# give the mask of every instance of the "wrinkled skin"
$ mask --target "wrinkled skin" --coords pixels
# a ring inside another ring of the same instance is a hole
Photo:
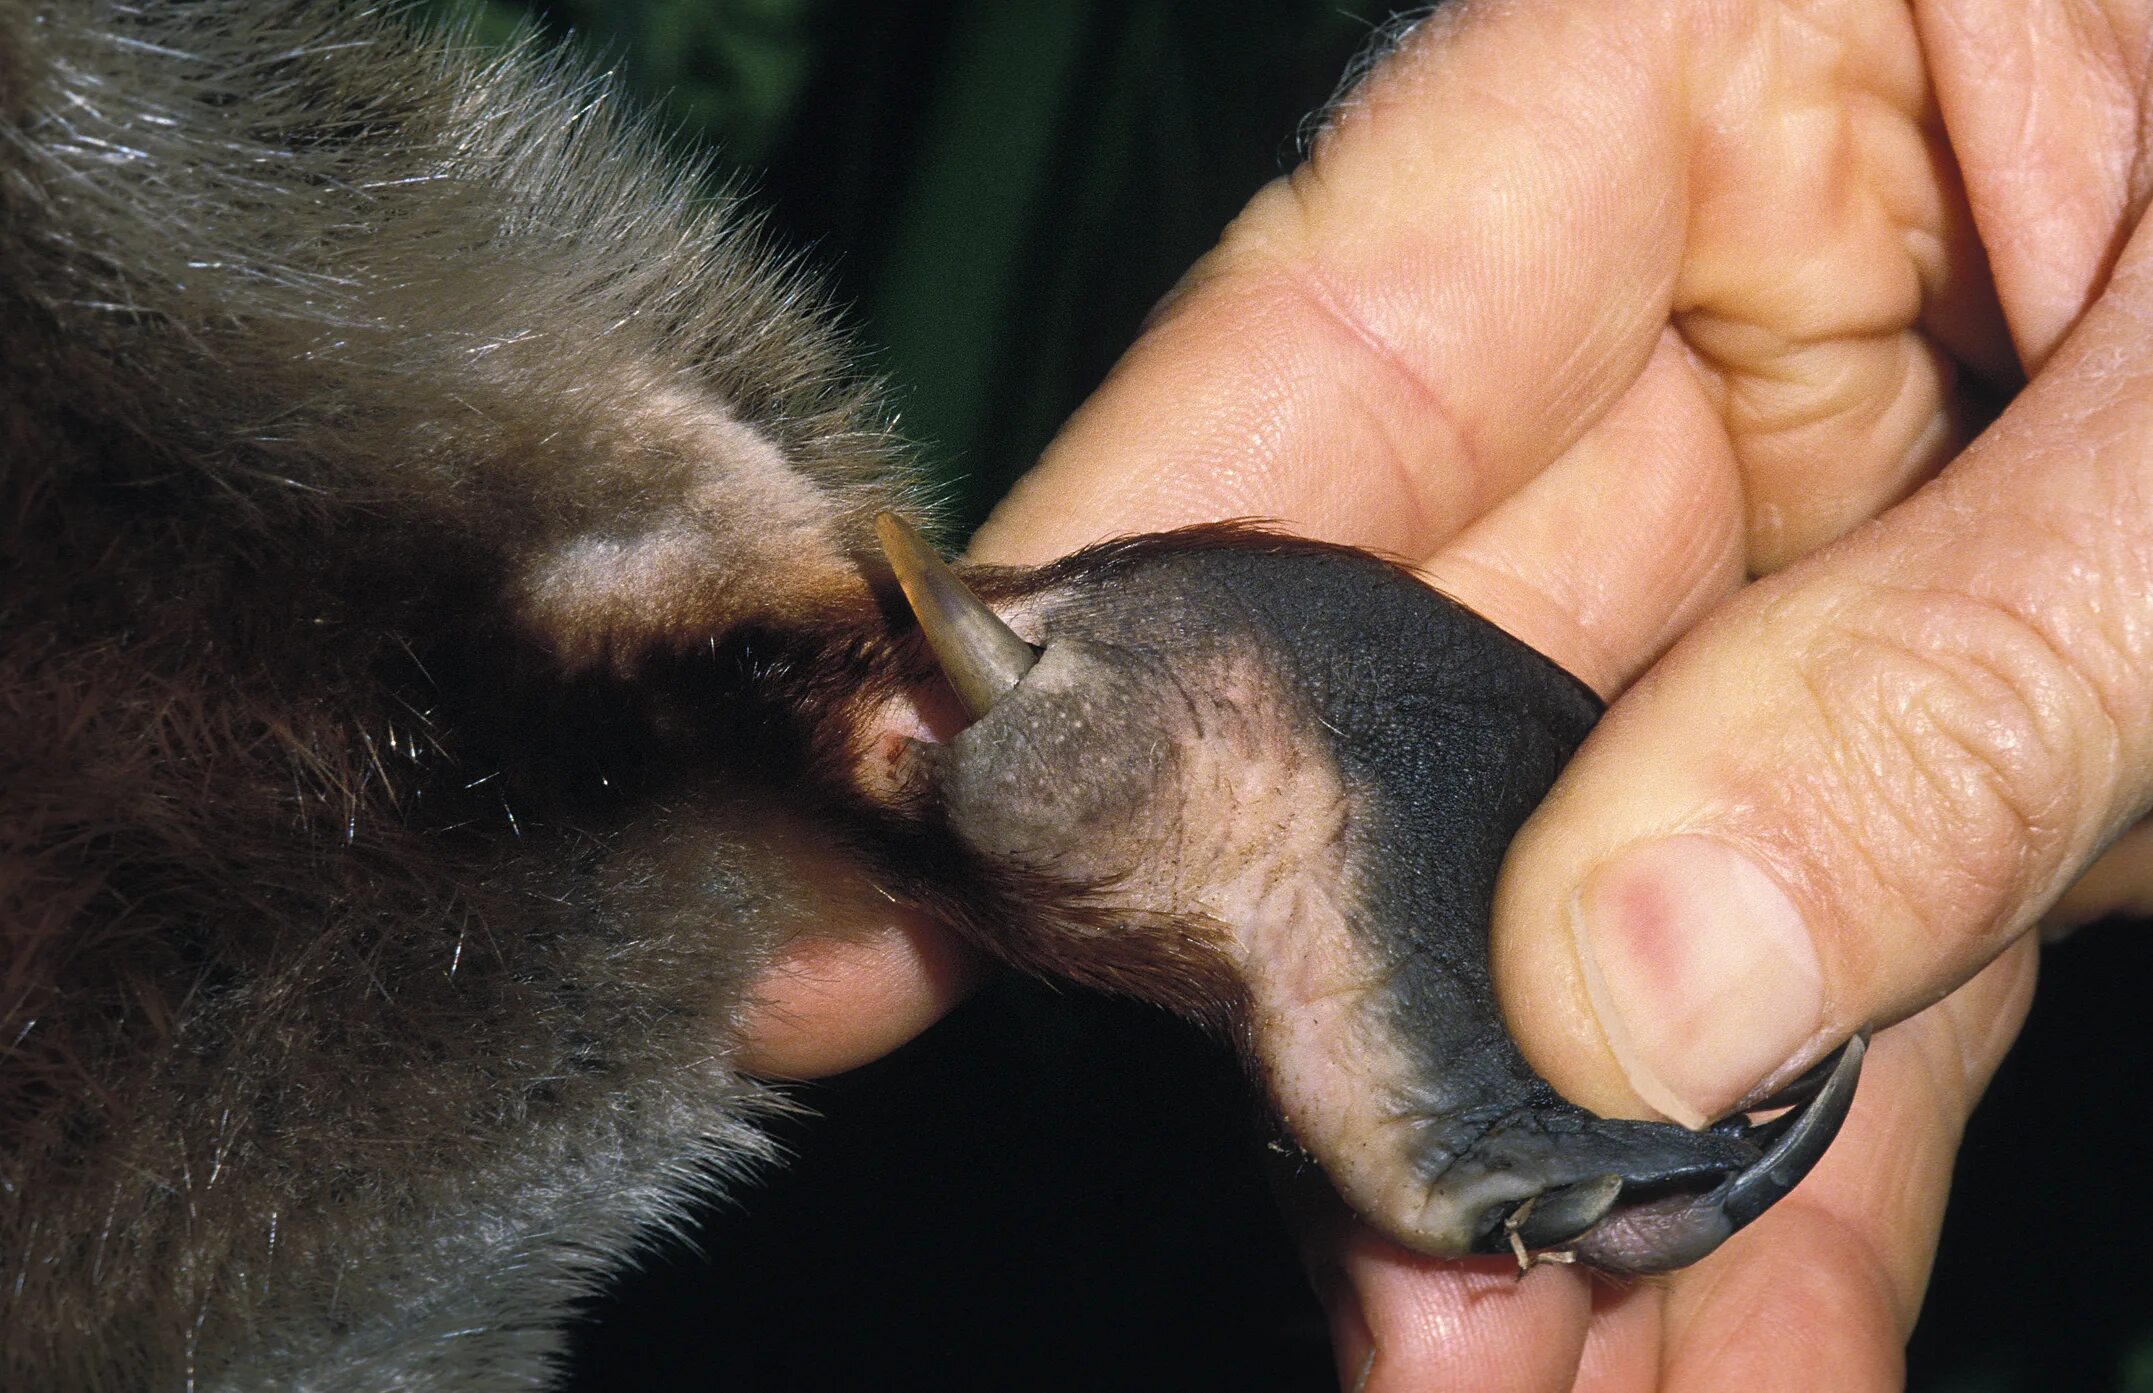
[[[1662,1271],[1694,1262],[1785,1193],[1815,1162],[1843,1118],[1861,1056],[1856,1046],[1821,1099],[1768,1129],[1732,1120],[1708,1131],[1597,1117],[1561,1099],[1527,1064],[1503,1026],[1487,967],[1488,912],[1507,845],[1599,714],[1598,698],[1558,667],[1401,569],[1360,553],[1224,527],[1112,543],[1036,572],[984,576],[1017,632],[996,640],[990,611],[970,601],[976,624],[943,599],[963,592],[929,560],[908,563],[901,529],[884,535],[927,634],[976,720],[942,745],[912,747],[890,789],[985,861],[975,884],[1014,871],[1026,880],[1005,913],[957,908],[985,944],[1023,966],[1143,995],[1221,1025],[1238,1039],[1291,1134],[1367,1220],[1399,1242],[1435,1256],[1548,1249],[1618,1272]],[[991,677],[976,676],[971,657],[991,647]]]

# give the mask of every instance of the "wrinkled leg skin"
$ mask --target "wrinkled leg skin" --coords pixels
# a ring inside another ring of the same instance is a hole
[[[1501,1029],[1487,981],[1484,920],[1502,848],[1597,714],[1590,694],[1536,655],[1379,560],[1231,528],[1117,543],[1031,573],[977,572],[975,598],[897,519],[919,505],[883,410],[850,366],[811,289],[689,176],[666,173],[599,83],[529,58],[482,59],[350,5],[0,0],[0,1386],[11,1390],[508,1389],[546,1384],[567,1305],[689,1201],[768,1156],[755,1121],[770,1099],[730,1066],[728,1041],[755,971],[847,885],[913,902],[1016,965],[1166,1003],[1240,1044],[1289,1132],[1375,1225],[1429,1253],[1561,1250],[1616,1271],[1694,1260],[1800,1178],[1844,1113],[1858,1041],[1768,1125],[1735,1119],[1705,1132],[1590,1117],[1535,1079]],[[916,739],[952,688],[977,719],[941,744]]]
[[[1697,1261],[1787,1192],[1821,1157],[1848,1111],[1866,1043],[1858,1038],[1762,1108],[1788,1110],[1761,1126],[1737,1114],[1705,1130],[1597,1117],[1561,1099],[1527,1064],[1502,1024],[1489,978],[1487,929],[1504,850],[1600,713],[1597,697],[1550,661],[1394,565],[1361,553],[1227,525],[1109,543],[1029,574],[981,572],[982,600],[892,517],[881,525],[894,568],[972,723],[944,745],[918,748],[899,777],[947,835],[981,860],[970,901],[996,905],[985,923],[1026,925],[996,945],[1023,965],[1148,997],[1218,1026],[1241,1045],[1285,1126],[1362,1216],[1397,1241],[1429,1254],[1542,1253],[1620,1273],[1661,1272]]]

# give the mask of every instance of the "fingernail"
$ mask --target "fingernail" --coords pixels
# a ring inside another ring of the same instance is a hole
[[[1573,905],[1573,929],[1594,1009],[1621,1068],[1640,1097],[1674,1121],[1697,1128],[1722,1115],[1820,1031],[1824,983],[1815,948],[1801,916],[1778,882],[1751,859],[1711,837],[1684,835],[1627,848],[1588,875]]]

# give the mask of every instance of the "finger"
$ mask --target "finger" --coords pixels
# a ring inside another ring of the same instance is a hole
[[[826,837],[764,816],[752,829],[751,845],[771,860],[771,881],[794,887],[786,902],[768,907],[793,927],[751,983],[732,1027],[738,1067],[754,1075],[791,1079],[819,1078],[863,1065],[906,1043],[970,995],[988,976],[985,962],[941,924],[893,899],[847,850],[831,845]],[[952,696],[928,693],[891,697],[868,718],[871,744],[888,754],[916,741],[943,742],[963,728],[964,719]],[[806,877],[796,873],[802,864],[818,868]]]
[[[1317,1172],[1304,1167],[1273,1166],[1272,1177],[1282,1208],[1303,1243],[1312,1283],[1330,1319],[1339,1383],[1345,1391],[1440,1387],[1511,1390],[1517,1393],[1563,1393],[1570,1388],[1589,1313],[1589,1285],[1572,1271],[1541,1267],[1520,1280],[1515,1264],[1505,1258],[1444,1262],[1413,1254],[1378,1236],[1359,1222]]]
[[[2120,835],[2070,887],[2043,920],[2043,932],[2051,941],[2087,924],[2111,917],[2145,918],[2153,915],[2153,823],[2142,821]]]
[[[1573,1393],[1659,1393],[1663,1344],[1664,1300],[1668,1285],[1663,1281],[1619,1282],[1611,1279],[1595,1284],[1591,1319]]]
[[[1957,450],[1955,349],[1986,365],[2009,361],[1981,259],[1943,135],[1914,28],[1905,8],[1845,0],[1839,4],[1726,6],[1695,26],[1688,75],[1695,89],[1690,240],[1673,308],[1677,327],[1713,375],[1750,496],[1751,570],[1767,573],[1829,542],[1911,491]],[[1948,348],[1933,330],[1939,322],[1954,331]]]
[[[1108,535],[1231,516],[1275,518],[1297,532],[1408,555],[1432,551],[1563,453],[1632,387],[1671,317],[1702,365],[1747,481],[1752,569],[1770,569],[1831,539],[1924,480],[1955,447],[1953,353],[2007,361],[1981,261],[1937,126],[1911,25],[1896,8],[1844,2],[1796,15],[1779,6],[1670,7],[1643,2],[1579,6],[1457,6],[1432,19],[1360,89],[1302,169],[1258,195],[977,538],[982,557],[1039,561]],[[1949,352],[1931,330],[1950,326]]]
[[[2141,161],[2147,123],[2147,73],[2153,62],[2152,7],[2140,0],[2115,0],[2091,6],[2056,0],[1951,0],[1913,7],[1976,221],[2020,358],[2029,371],[2040,369],[2101,290],[2153,190],[2143,177]]]
[[[2153,484],[2153,367],[2142,333],[2153,290],[2136,245],[2111,289],[2045,373],[1948,473],[1873,528],[1722,606],[1616,706],[1517,843],[1497,904],[1497,978],[1522,1043],[1562,1090],[1601,1111],[1655,1110],[1694,1125],[1805,1065],[1858,1026],[1903,1018],[1959,984],[2032,923],[2095,852],[2144,810],[2153,745]]]
[[[866,1064],[907,1042],[961,1002],[985,979],[985,965],[941,928],[915,912],[856,897],[819,920],[810,931],[784,945],[750,989],[739,1027],[738,1067],[759,1077],[817,1079]]]
[[[1904,1387],[1903,1348],[1925,1289],[1956,1151],[1966,1118],[2025,1017],[2035,974],[2034,944],[2027,939],[1943,1002],[1875,1038],[1854,1110],[1832,1150],[1794,1193],[1707,1261],[1670,1279],[1666,1287],[1662,1358],[1665,1393],[1831,1389],[1883,1393]]]
[[[1622,690],[1674,640],[1743,581],[1743,501],[1733,453],[1705,397],[1688,353],[1668,334],[1636,385],[1619,405],[1523,491],[1468,528],[1420,567],[1431,584],[1552,658],[1606,697]]]
[[[1433,16],[1359,88],[1299,171],[1261,191],[979,535],[980,555],[1040,561],[1106,535],[1239,515],[1278,519],[1298,533],[1422,556],[1563,452],[1628,387],[1652,352],[1667,314],[1683,242],[1684,122],[1669,93],[1677,59],[1657,7],[1459,6]],[[1549,73],[1593,73],[1593,81],[1549,81]]]
[[[1341,1358],[1342,1385],[1369,1393],[1410,1393],[1431,1388],[1466,1388],[1497,1393],[1566,1393],[1573,1385],[1591,1309],[1589,1277],[1575,1271],[1544,1265],[1520,1276],[1515,1263],[1504,1258],[1441,1262],[1402,1249],[1358,1226],[1344,1245],[1341,1263],[1358,1297],[1369,1344],[1359,1359]]]

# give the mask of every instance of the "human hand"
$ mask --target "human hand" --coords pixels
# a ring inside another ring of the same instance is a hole
[[[1040,561],[1105,535],[1238,515],[1392,552],[1609,694],[1623,692],[1679,636],[1712,617],[1620,702],[1514,851],[1497,915],[1496,960],[1514,1030],[1551,1081],[1600,1111],[1700,1120],[1798,1070],[1850,1029],[1908,1019],[1877,1042],[1854,1116],[1824,1166],[1749,1234],[1672,1280],[1615,1291],[1545,1268],[1528,1277],[1423,1261],[1342,1222],[1328,1234],[1342,1370],[1363,1388],[1892,1387],[1925,1276],[1959,1125],[2021,1019],[2033,976],[2024,930],[2147,799],[2146,502],[2132,470],[2148,431],[2142,322],[2153,289],[2133,252],[2145,16],[1995,2],[1920,7],[1620,4],[1465,7],[1441,13],[1359,90],[1304,169],[1259,196],[976,542],[987,560]],[[2008,387],[2017,359],[2040,376],[1961,459],[1960,372]],[[2135,895],[2146,879],[2111,861],[2102,895]]]

